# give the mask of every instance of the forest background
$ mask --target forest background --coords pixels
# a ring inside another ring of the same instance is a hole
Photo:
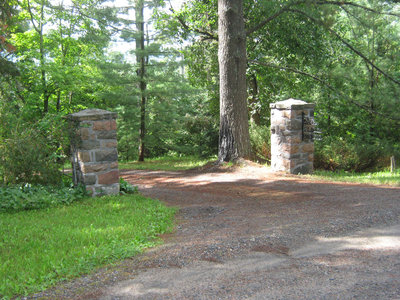
[[[68,157],[69,146],[63,116],[87,108],[100,108],[118,112],[118,149],[121,160],[139,160],[166,155],[190,155],[209,157],[218,153],[219,116],[218,13],[216,0],[187,1],[180,7],[169,1],[129,1],[123,7],[101,0],[52,1],[48,0],[8,0],[1,4],[0,35],[0,175],[4,182],[55,182],[60,180],[59,169]],[[400,157],[400,3],[396,0],[313,1],[282,1],[244,1],[243,7],[246,32],[246,77],[248,117],[253,160],[268,163],[270,152],[269,137],[270,103],[291,98],[301,99],[316,104],[315,117],[318,133],[316,140],[315,166],[319,168],[362,171],[387,167],[390,156]],[[116,40],[132,45],[130,50],[114,47]]]

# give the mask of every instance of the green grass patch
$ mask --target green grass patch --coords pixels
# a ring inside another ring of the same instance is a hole
[[[336,171],[336,172],[321,170],[315,170],[313,175],[307,175],[312,178],[335,181],[345,182],[362,183],[382,185],[387,185],[400,186],[400,170],[396,170],[395,172],[385,171],[365,173],[359,173],[343,171]]]
[[[167,207],[158,201],[135,194],[123,196],[111,196],[86,199],[67,206],[50,207],[46,209],[15,212],[0,212],[0,298],[5,298],[33,293],[45,289],[59,281],[87,273],[97,267],[137,254],[145,248],[153,246],[159,243],[157,236],[172,229],[175,209]]]
[[[198,167],[201,167],[208,163],[209,161],[216,160],[216,157],[210,158],[199,158],[194,156],[180,157],[172,157],[167,156],[163,157],[145,160],[145,162],[139,162],[135,161],[127,162],[119,162],[119,170],[126,169],[151,170],[158,170],[173,171],[186,170]]]

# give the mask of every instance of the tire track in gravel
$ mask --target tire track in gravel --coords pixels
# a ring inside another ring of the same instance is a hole
[[[214,167],[203,170],[175,172],[153,171],[121,171],[122,176],[134,185],[138,185],[141,193],[147,196],[159,199],[169,205],[179,207],[175,232],[164,236],[165,243],[140,255],[39,294],[34,298],[59,299],[325,299],[400,299],[400,188],[314,181],[302,177],[272,173],[267,169],[252,165],[241,168],[222,169]]]
[[[145,261],[151,261],[152,265],[133,279],[121,282],[107,289],[101,299],[241,299],[245,298],[262,299],[348,298],[391,299],[400,297],[399,281],[400,277],[400,189],[354,184],[315,182],[298,177],[272,173],[262,168],[248,167],[229,172],[147,172],[137,171],[125,173],[125,178],[133,183],[138,184],[142,193],[148,196],[160,199],[168,204],[180,207],[178,227],[174,235],[166,239],[167,244],[146,255]]]

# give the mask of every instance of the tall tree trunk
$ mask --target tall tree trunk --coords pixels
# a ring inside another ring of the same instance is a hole
[[[138,161],[144,161],[145,147],[144,138],[145,140],[146,105],[146,90],[145,73],[144,36],[144,0],[137,0],[136,5],[136,25],[138,33],[138,37],[136,39],[136,57],[138,66],[137,73],[139,80],[139,87],[141,96],[140,105],[140,118],[139,141],[139,149]]]
[[[58,90],[57,93],[57,100],[56,107],[56,111],[59,112],[61,111],[61,90]]]
[[[218,51],[219,61],[220,83],[220,118],[219,149],[218,158],[220,162],[236,160],[241,157],[247,159],[250,155],[250,144],[248,120],[246,81],[246,36],[244,24],[243,9],[243,0],[218,0],[218,12],[219,20],[218,27],[219,47]]]
[[[48,92],[45,67],[45,59],[44,38],[43,34],[44,20],[44,1],[42,1],[41,6],[40,22],[39,23],[38,30],[40,41],[39,39],[40,61],[41,75],[43,98],[43,112],[44,114],[48,113],[49,99],[50,96]]]
[[[261,124],[261,118],[260,111],[257,107],[258,102],[259,104],[259,98],[258,100],[259,95],[257,78],[255,74],[251,74],[249,81],[250,91],[249,103],[248,104],[249,108],[249,112],[250,118],[253,123],[258,126]]]

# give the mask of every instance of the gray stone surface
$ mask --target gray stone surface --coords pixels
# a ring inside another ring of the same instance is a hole
[[[79,112],[68,115],[67,118],[76,121],[86,121],[105,120],[116,119],[117,117],[117,113],[104,110],[100,109],[86,109]]]
[[[314,151],[313,140],[314,120],[313,122],[314,104],[309,104],[301,100],[291,99],[287,100],[271,104],[271,162],[272,168],[276,171],[282,171],[294,174],[304,174],[313,172],[313,155]]]
[[[93,174],[84,174],[83,178],[84,180],[84,184],[87,185],[92,185],[96,184],[97,177]]]
[[[85,150],[90,150],[95,149],[100,147],[100,141],[96,140],[83,140],[82,142],[81,140],[80,146],[79,144],[80,149]]]
[[[108,194],[119,194],[119,183],[118,160],[116,133],[117,126],[116,121],[117,114],[115,113],[99,109],[89,109],[69,115],[67,119],[71,122],[73,127],[71,139],[72,161],[74,184],[83,183],[88,191],[94,196]]]
[[[115,130],[110,130],[112,131],[101,131],[97,132],[97,138],[100,139],[108,139],[108,140],[112,139],[116,139],[117,137],[117,135]]]
[[[99,150],[95,152],[95,158],[96,162],[113,162],[118,160],[118,156],[117,149],[107,149],[105,150]]]
[[[272,109],[287,110],[297,110],[308,109],[312,109],[314,108],[314,104],[310,104],[304,101],[290,98],[292,99],[290,99],[286,100],[270,104],[270,108]]]

